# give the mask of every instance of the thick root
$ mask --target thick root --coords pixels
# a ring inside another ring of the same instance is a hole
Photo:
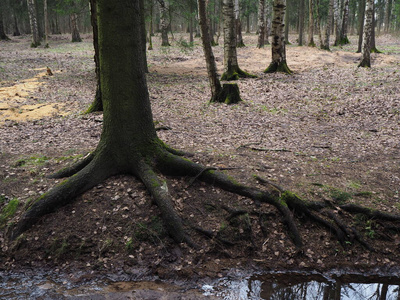
[[[287,65],[286,61],[284,60],[279,63],[275,62],[272,62],[264,72],[265,73],[271,73],[280,72],[288,74],[292,74],[292,72],[288,66]]]
[[[210,102],[216,102],[228,104],[236,104],[242,101],[241,96],[240,98],[240,93],[238,85],[236,83],[230,84],[232,83],[225,83],[222,88],[221,90],[216,97],[210,100]]]
[[[62,178],[69,177],[75,174],[84,168],[92,161],[94,157],[94,153],[90,153],[87,155],[81,160],[71,166],[62,169],[53,174],[49,175],[48,178]]]

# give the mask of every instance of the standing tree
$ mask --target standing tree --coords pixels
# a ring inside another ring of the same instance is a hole
[[[362,55],[362,60],[360,64],[359,63],[359,67],[371,67],[370,55],[371,49],[371,39],[373,23],[373,7],[374,3],[372,2],[375,0],[367,0],[366,3],[365,17],[364,30],[363,42]]]
[[[349,0],[346,0],[344,1],[343,10],[342,25],[341,26],[338,44],[341,45],[349,44],[350,42],[347,36],[347,32],[349,15]]]
[[[162,42],[161,46],[171,46],[168,39],[168,31],[169,25],[167,22],[168,13],[168,9],[166,1],[162,0],[158,0],[160,7],[160,22],[161,32]]]
[[[329,0],[329,4],[328,15],[327,23],[326,25],[324,38],[325,39],[321,40],[321,49],[325,50],[330,51],[330,35],[332,23],[333,11],[334,0]]]
[[[270,44],[269,40],[271,29],[271,5],[270,0],[264,0],[266,1],[265,4],[265,36],[264,40],[266,45],[268,45]]]
[[[339,210],[353,215],[357,214],[372,219],[393,222],[400,220],[400,216],[391,215],[369,208],[365,208],[352,204],[332,204],[326,202],[308,202],[274,184],[271,192],[249,187],[239,183],[215,168],[208,168],[181,157],[182,153],[167,146],[158,138],[154,127],[142,56],[139,0],[97,0],[100,64],[104,113],[102,134],[98,145],[94,152],[75,165],[60,171],[54,176],[59,177],[71,176],[55,187],[27,205],[24,209],[24,213],[14,225],[10,223],[8,234],[17,244],[27,240],[21,234],[38,222],[41,217],[71,202],[79,195],[90,189],[107,178],[122,173],[136,176],[143,182],[161,213],[165,228],[176,243],[184,242],[193,247],[198,247],[191,237],[195,231],[206,237],[230,245],[235,244],[220,237],[218,233],[200,228],[179,215],[173,204],[166,182],[158,177],[155,170],[170,175],[190,176],[222,188],[233,193],[253,199],[255,203],[267,203],[275,207],[282,216],[293,243],[300,251],[303,243],[294,218],[300,216],[303,221],[307,218],[321,226],[336,236],[343,246],[357,242],[367,249],[373,250],[355,228],[346,225]],[[251,216],[248,212],[227,207],[232,217],[243,216]],[[262,214],[252,219],[257,227],[265,226],[266,221]],[[249,240],[249,235],[253,236],[252,225],[246,224],[246,233],[239,238]],[[382,230],[387,230],[385,226],[381,226]],[[253,238],[250,238],[254,247]]]
[[[48,11],[47,0],[44,0],[43,4],[44,8],[44,27],[45,43],[45,47],[49,47],[48,42],[49,28],[48,15]]]
[[[362,49],[363,33],[364,27],[365,9],[366,4],[365,1],[367,0],[361,0],[360,4],[359,5],[359,9],[358,14],[359,18],[358,23],[358,31],[359,36],[358,43],[358,48],[357,53],[361,53]]]
[[[0,40],[10,40],[10,39],[6,34],[4,29],[3,16],[2,17],[3,13],[2,13],[3,11],[1,7],[0,8]]]
[[[286,50],[285,43],[284,30],[285,24],[284,24],[286,5],[286,0],[274,0],[273,5],[272,37],[271,49],[272,51],[272,61],[266,70],[264,71],[265,73],[282,72],[289,74],[293,73],[292,72],[287,65],[286,58]]]
[[[309,47],[315,47],[314,36],[314,2],[313,0],[309,0],[309,15],[308,34],[308,43],[307,43]]]
[[[239,0],[234,0],[234,8],[235,22],[237,47],[245,47],[245,45],[243,41],[242,32],[242,25],[240,17],[240,9]]]
[[[207,18],[207,7],[206,0],[198,0],[198,4],[200,27],[204,53],[206,62],[208,77],[210,83],[211,91],[211,97],[210,102],[222,102],[228,104],[232,104],[237,103],[241,101],[237,84],[224,84],[223,88],[218,78],[217,69],[215,59],[212,49],[211,36],[209,25]]]
[[[224,29],[224,72],[222,75],[221,80],[237,80],[242,77],[242,78],[249,77],[255,77],[247,73],[239,68],[237,57],[236,31],[235,27],[234,6],[233,0],[223,0]]]
[[[385,0],[384,15],[384,25],[385,25],[384,29],[385,33],[387,33],[389,32],[390,24],[390,12],[391,0]]]
[[[28,10],[29,15],[30,25],[32,36],[32,40],[31,47],[34,48],[38,47],[41,43],[40,42],[39,32],[37,18],[37,14],[36,9],[35,0],[27,0]]]
[[[334,29],[335,39],[334,46],[338,46],[339,45],[340,31],[341,30],[340,27],[340,0],[334,0]]]
[[[259,0],[258,13],[258,39],[257,48],[261,48],[264,47],[265,41],[265,0]]]
[[[305,16],[305,0],[299,0],[299,22],[298,26],[299,30],[298,44],[299,46],[303,46],[303,36],[304,32]]]

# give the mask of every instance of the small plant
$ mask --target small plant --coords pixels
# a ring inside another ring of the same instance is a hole
[[[375,235],[375,230],[373,229],[374,225],[372,221],[370,220],[369,219],[366,223],[366,228],[365,226],[366,234],[369,238],[373,239]]]
[[[14,215],[17,209],[19,204],[19,200],[15,198],[11,200],[10,201],[3,209],[0,215],[0,228],[4,226],[4,225],[7,221],[10,218]]]
[[[131,252],[132,251],[134,246],[133,241],[133,239],[132,238],[128,238],[125,244],[125,249],[129,252]]]
[[[332,188],[330,192],[330,197],[335,201],[339,203],[344,203],[348,200],[352,198],[352,194],[338,189]]]

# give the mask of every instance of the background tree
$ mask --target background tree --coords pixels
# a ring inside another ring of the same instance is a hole
[[[32,36],[32,40],[31,47],[35,48],[39,46],[41,44],[40,41],[39,32],[36,9],[35,0],[27,0],[28,10],[29,15],[30,25]]]
[[[3,8],[2,3],[0,3],[0,40],[10,40],[10,39],[6,34],[4,29],[3,16],[4,6]]]
[[[162,0],[158,0],[158,1],[160,8],[160,22],[161,32],[162,42],[161,46],[171,46],[169,42],[168,35],[168,31],[169,25],[167,21],[168,17],[168,4],[166,1]]]
[[[329,0],[329,5],[327,21],[324,38],[321,42],[321,49],[330,51],[330,35],[332,26],[333,10],[334,0]]]
[[[257,48],[261,48],[264,47],[265,35],[265,0],[259,0],[258,13],[258,37]]]
[[[308,34],[308,40],[307,45],[310,47],[315,47],[314,36],[314,0],[309,0],[309,15]]]
[[[340,14],[340,0],[334,0],[334,29],[335,39],[334,46],[338,46],[339,45],[340,33],[341,28],[340,27],[341,23]]]
[[[299,7],[300,5],[299,12],[298,31],[299,31],[298,44],[299,46],[303,46],[303,36],[304,32],[305,16],[304,17],[305,11],[305,0],[299,0]]]
[[[372,2],[375,0],[367,0],[366,3],[365,18],[364,29],[363,42],[362,55],[362,59],[359,65],[359,67],[371,67],[370,55],[371,49],[371,41],[373,22],[373,11],[374,13],[373,7],[374,3]]]
[[[362,45],[363,37],[364,26],[365,12],[366,0],[360,0],[358,15],[359,15],[358,32],[359,30],[358,48],[357,53],[361,53],[362,49]]]
[[[349,0],[344,0],[343,8],[343,12],[342,23],[339,33],[340,32],[338,44],[341,45],[349,44],[350,42],[347,36],[347,32],[349,13]]]
[[[237,47],[245,47],[245,45],[243,41],[242,32],[242,25],[240,17],[240,9],[239,0],[234,0],[234,9],[235,23],[236,35]]]
[[[266,70],[264,71],[265,73],[282,72],[290,74],[292,73],[287,65],[286,58],[286,52],[285,43],[284,30],[285,24],[284,24],[286,5],[286,0],[274,0],[273,5],[272,37],[271,49],[272,53],[272,61]]]
[[[224,28],[224,72],[222,75],[221,80],[237,80],[241,77],[255,77],[247,73],[240,69],[238,64],[237,55],[236,31],[235,27],[234,5],[233,0],[223,0],[223,6]]]
[[[78,16],[76,12],[74,12],[76,10],[76,6],[74,1],[72,1],[71,4],[73,12],[70,14],[71,33],[72,38],[71,41],[74,42],[82,42],[79,31],[77,22]]]

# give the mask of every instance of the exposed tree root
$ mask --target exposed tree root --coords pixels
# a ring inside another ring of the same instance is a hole
[[[219,93],[215,97],[210,100],[210,102],[216,102],[228,104],[235,104],[241,102],[242,100],[240,96],[239,86],[235,83],[224,83]]]
[[[351,204],[338,205],[321,202],[307,202],[290,192],[259,177],[255,178],[260,182],[271,187],[271,190],[262,190],[239,183],[229,176],[212,167],[206,167],[182,157],[182,152],[174,150],[162,143],[156,143],[156,148],[151,157],[138,155],[129,165],[121,170],[105,151],[97,150],[73,166],[57,173],[52,177],[71,176],[32,203],[11,232],[11,239],[15,239],[39,220],[43,216],[73,201],[76,197],[100,183],[108,177],[121,173],[127,173],[137,176],[144,184],[152,196],[154,202],[160,210],[166,229],[175,242],[187,244],[195,248],[199,248],[186,231],[191,229],[210,239],[214,239],[225,246],[232,246],[236,244],[238,238],[251,241],[255,246],[249,215],[258,217],[260,227],[264,235],[268,235],[267,218],[266,213],[241,209],[232,208],[225,204],[215,206],[227,212],[226,219],[231,226],[241,226],[244,234],[236,236],[233,241],[227,239],[226,234],[211,231],[195,226],[181,217],[175,209],[165,181],[160,180],[155,170],[159,170],[162,174],[178,176],[189,176],[221,188],[225,190],[254,200],[256,209],[260,203],[267,203],[274,206],[281,215],[289,236],[297,248],[302,249],[303,241],[298,228],[298,219],[311,221],[325,228],[337,238],[344,247],[357,242],[370,251],[374,250],[354,227],[348,225],[340,216],[362,215],[367,218],[384,222],[400,222],[400,215],[393,215]],[[391,226],[396,230],[400,228]]]
[[[221,79],[223,81],[228,81],[237,80],[240,78],[257,78],[257,76],[250,74],[242,70],[238,67],[227,71],[222,74]]]

